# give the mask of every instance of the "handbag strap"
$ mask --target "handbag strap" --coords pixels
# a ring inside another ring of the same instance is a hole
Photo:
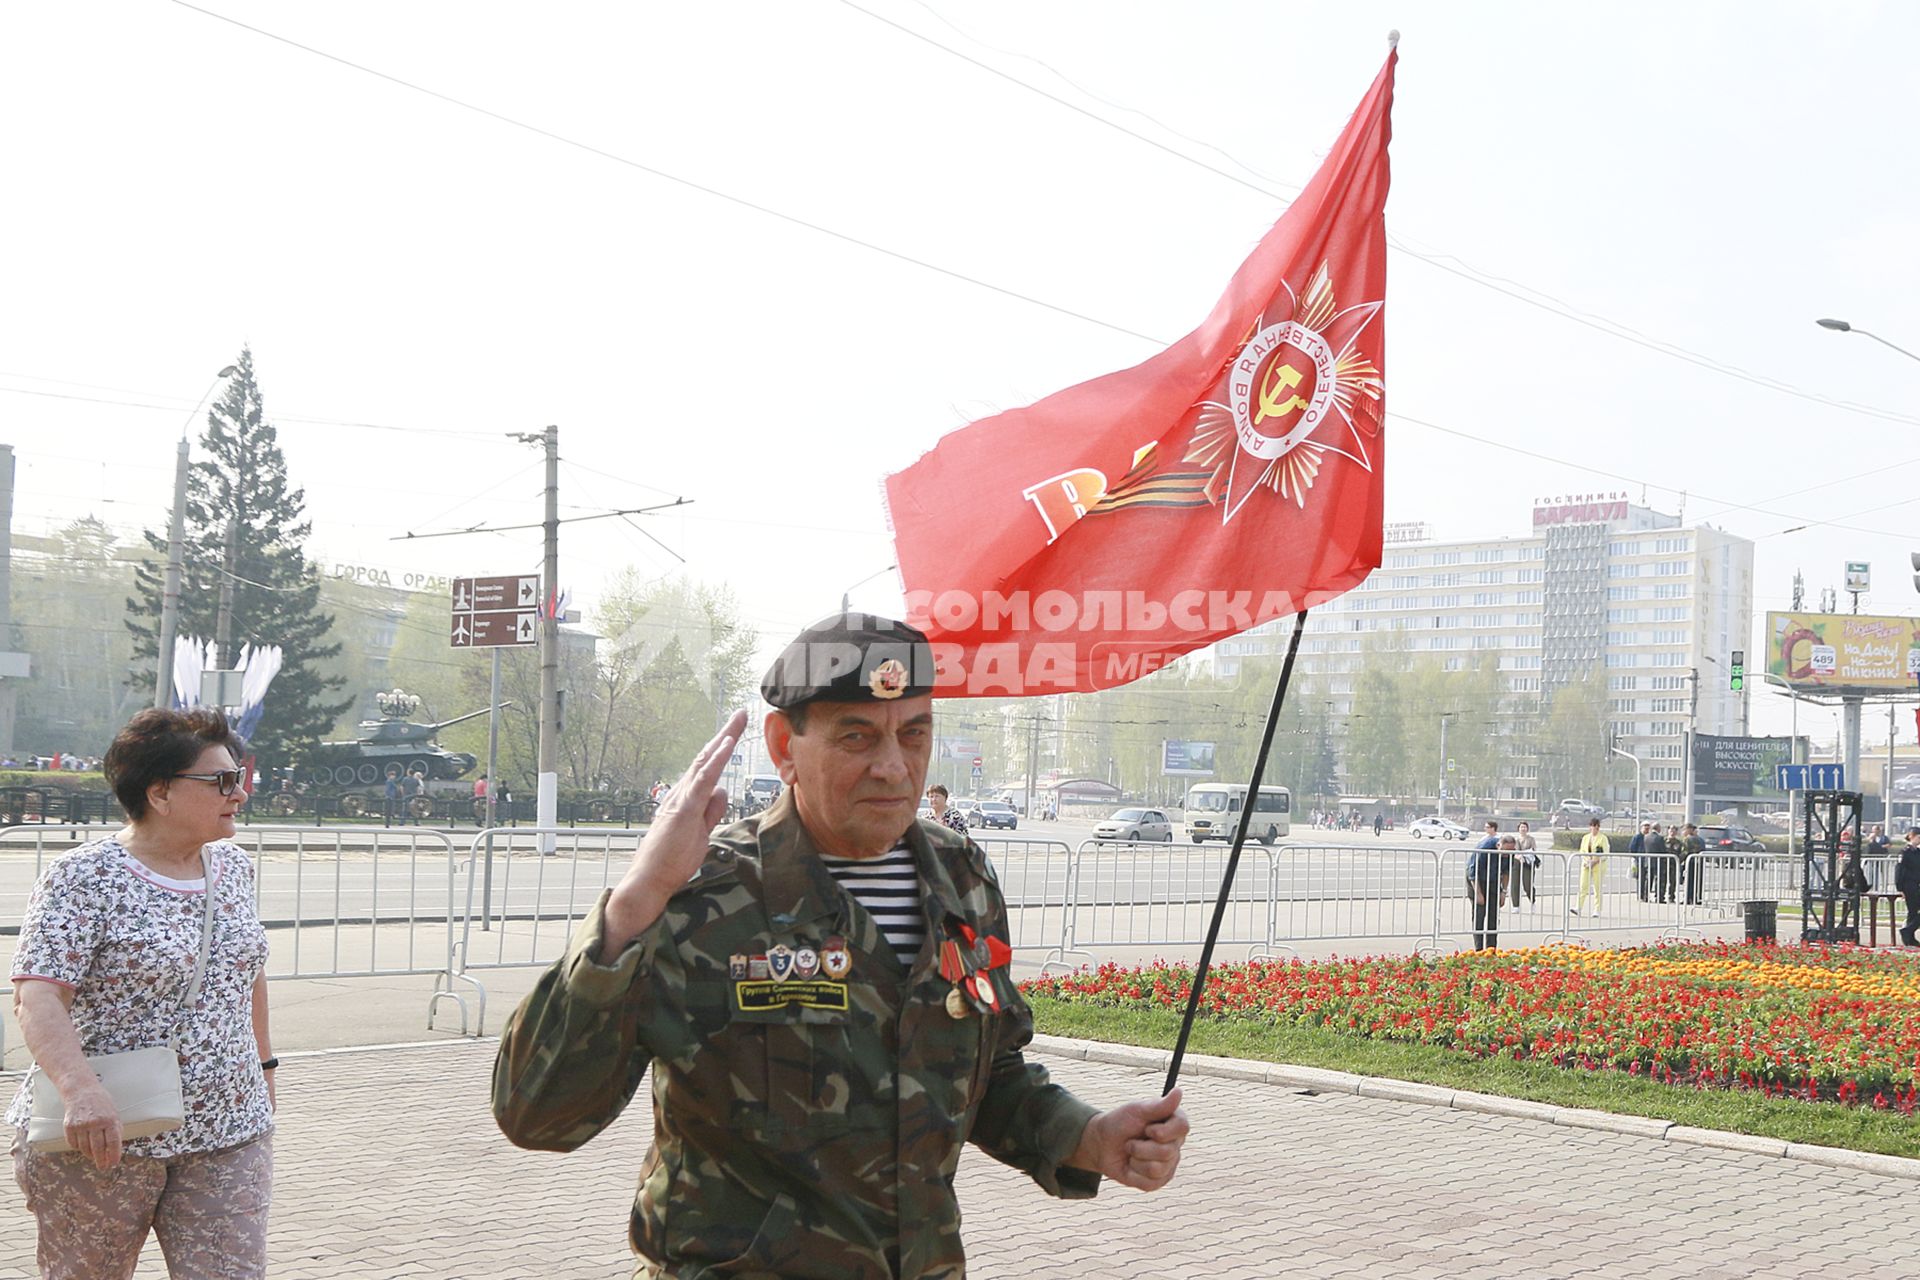
[[[202,926],[198,951],[192,978],[180,1006],[180,1014],[189,1016],[201,989],[209,960],[214,917],[214,896],[217,870],[211,844],[203,849],[204,887],[202,893]],[[179,1047],[179,1021],[177,1017],[167,1045],[178,1053]]]

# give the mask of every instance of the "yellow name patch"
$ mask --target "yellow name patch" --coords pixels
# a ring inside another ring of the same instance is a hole
[[[743,1012],[766,1011],[793,1005],[824,1010],[845,1011],[849,1008],[847,987],[845,983],[824,980],[776,981],[749,980],[735,983],[737,1007]]]

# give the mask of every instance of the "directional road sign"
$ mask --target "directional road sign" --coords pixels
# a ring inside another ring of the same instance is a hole
[[[455,579],[452,587],[451,647],[489,647],[530,646],[538,643],[539,578],[535,574]]]
[[[1782,790],[1841,790],[1845,789],[1844,766],[1838,763],[1822,764],[1781,764],[1776,766],[1776,788]]]

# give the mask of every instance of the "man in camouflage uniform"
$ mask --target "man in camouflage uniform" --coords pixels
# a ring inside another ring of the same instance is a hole
[[[914,818],[932,744],[932,660],[923,635],[901,623],[836,616],[802,633],[763,681],[766,745],[788,787],[768,812],[709,835],[727,801],[717,783],[746,722],[737,712],[676,785],[620,884],[603,897],[507,1025],[496,1064],[492,1108],[504,1133],[522,1147],[566,1151],[580,1146],[616,1119],[651,1063],[655,1132],[629,1226],[640,1278],[676,1280],[723,1275],[760,1280],[963,1280],[965,1268],[952,1183],[963,1143],[971,1141],[1061,1198],[1093,1196],[1102,1176],[1148,1191],[1172,1179],[1188,1127],[1177,1093],[1096,1113],[1022,1057],[1032,1020],[1010,977],[1006,907],[985,857],[961,835]],[[910,967],[899,961],[873,916],[838,884],[822,858],[879,859],[902,844],[911,852],[927,939]]]

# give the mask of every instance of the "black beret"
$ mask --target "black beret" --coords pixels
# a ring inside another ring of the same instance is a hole
[[[932,652],[924,633],[904,623],[871,615],[847,613],[830,616],[804,629],[777,658],[762,680],[761,693],[766,702],[777,709],[790,709],[817,700],[844,702],[877,702],[932,694],[935,674]]]

